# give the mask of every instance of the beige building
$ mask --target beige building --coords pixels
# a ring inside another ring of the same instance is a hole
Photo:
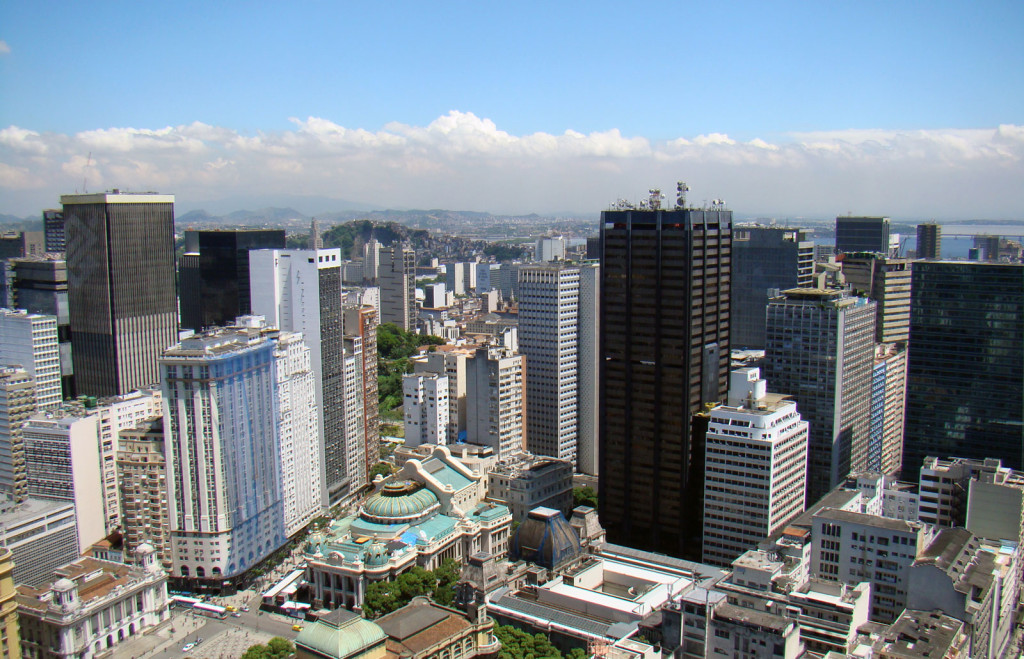
[[[842,272],[848,285],[855,291],[866,295],[877,302],[876,331],[876,341],[882,343],[905,342],[909,339],[912,260],[904,258],[886,257],[878,254],[857,253],[843,255],[841,262]]]
[[[170,533],[167,498],[166,467],[164,455],[163,417],[157,417],[140,424],[137,428],[120,432],[117,469],[122,511],[122,532],[125,552],[130,556],[142,543],[148,543],[156,549],[157,560],[165,562],[165,566],[170,566]]]
[[[0,551],[0,655],[6,659],[18,659],[22,656],[21,651],[18,612],[15,597],[16,593],[13,575],[13,555],[10,549],[3,547]]]

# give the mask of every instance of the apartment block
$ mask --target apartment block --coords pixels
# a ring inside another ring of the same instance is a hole
[[[426,444],[442,445],[446,443],[446,431],[449,416],[448,383],[448,376],[432,373],[408,374],[403,377],[403,397],[405,440],[406,445],[415,446]]]

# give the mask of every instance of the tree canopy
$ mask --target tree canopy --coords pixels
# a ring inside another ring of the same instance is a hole
[[[445,559],[435,571],[429,571],[417,566],[401,574],[393,581],[372,582],[367,589],[363,604],[363,610],[367,617],[372,619],[399,609],[409,603],[415,596],[428,595],[438,604],[449,606],[455,601],[455,587],[460,575],[460,564],[452,559]]]
[[[495,634],[503,646],[498,656],[499,659],[561,659],[565,656],[569,659],[584,659],[588,656],[585,651],[580,648],[573,648],[567,655],[563,655],[548,639],[543,633],[532,634],[509,625],[495,625]]]
[[[265,645],[258,644],[252,646],[243,654],[241,659],[286,659],[294,654],[295,649],[292,643],[286,639],[281,637],[274,637]]]
[[[582,487],[573,487],[574,507],[579,506],[590,506],[596,510],[598,507],[598,494],[591,486],[584,486]]]

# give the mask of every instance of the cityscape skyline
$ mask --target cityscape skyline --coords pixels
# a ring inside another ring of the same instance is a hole
[[[826,217],[845,213],[926,219],[1019,218],[1024,195],[1016,184],[1024,172],[1024,72],[1005,64],[1024,58],[1024,45],[1014,32],[1024,9],[1001,2],[977,5],[766,7],[747,2],[718,8],[657,4],[644,11],[608,5],[578,11],[567,7],[489,7],[448,13],[399,2],[402,18],[381,42],[379,17],[367,7],[348,6],[343,15],[314,21],[312,7],[245,11],[203,7],[203,22],[194,22],[185,2],[179,12],[119,11],[109,4],[57,12],[12,2],[0,10],[0,84],[6,100],[0,113],[0,212],[31,215],[56,204],[58,194],[80,189],[159,190],[177,195],[182,213],[226,197],[315,196],[389,208],[446,208],[500,213],[595,214],[621,196],[684,175],[693,186],[755,216]],[[88,48],[46,36],[64,31],[95,35]],[[650,25],[666,26],[664,39]]]

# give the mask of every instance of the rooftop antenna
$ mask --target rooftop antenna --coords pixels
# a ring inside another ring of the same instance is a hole
[[[683,181],[677,181],[677,190],[676,209],[681,210],[686,208],[686,194],[690,189],[688,185]]]
[[[664,198],[664,196],[658,188],[649,189],[649,203],[648,205],[651,210],[657,210],[661,208],[661,202]]]
[[[83,184],[82,188],[83,190],[83,194],[87,194],[87,189],[86,185],[87,179],[87,171],[91,164],[91,150],[88,154],[87,163],[83,171]]]

